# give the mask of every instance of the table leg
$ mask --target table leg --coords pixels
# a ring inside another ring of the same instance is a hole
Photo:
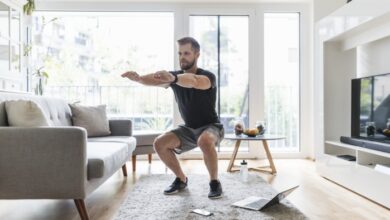
[[[229,165],[227,171],[228,172],[232,172],[232,167],[233,167],[236,156],[241,142],[241,140],[237,140],[235,146],[232,156],[230,160]]]
[[[268,144],[266,140],[262,140],[262,141],[267,157],[270,164],[271,172],[272,174],[276,173],[276,169],[274,164],[272,156],[269,149]]]

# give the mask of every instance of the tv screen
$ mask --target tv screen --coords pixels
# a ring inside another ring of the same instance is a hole
[[[363,78],[353,79],[352,82],[352,120],[351,135],[352,137],[368,139],[369,140],[390,143],[390,73],[386,74],[378,75]]]

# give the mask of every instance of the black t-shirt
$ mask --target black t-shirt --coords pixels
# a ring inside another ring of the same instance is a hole
[[[198,68],[196,74],[199,75],[203,75],[208,77],[211,83],[211,87],[209,89],[203,90],[191,88],[185,88],[180,86],[176,84],[171,84],[170,86],[173,90],[178,107],[186,126],[194,129],[213,123],[220,123],[218,116],[215,109],[216,101],[216,94],[217,90],[216,83],[216,79],[214,74],[208,71]],[[171,73],[176,75],[183,74],[183,71],[171,71]]]

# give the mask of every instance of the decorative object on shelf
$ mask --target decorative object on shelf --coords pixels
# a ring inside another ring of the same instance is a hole
[[[38,81],[34,90],[36,95],[43,95],[44,90],[44,86],[47,82],[47,80],[49,77],[48,73],[41,70],[45,67],[41,66],[35,73],[32,74],[38,79]]]
[[[375,122],[366,122],[366,128],[365,126],[366,134],[368,137],[376,135],[375,134],[376,129],[375,124]]]
[[[244,122],[241,117],[239,117],[235,119],[234,122],[234,130],[236,135],[240,135],[244,132],[245,126],[244,127]]]
[[[351,155],[337,155],[337,157],[348,161],[356,161],[356,157]]]
[[[390,137],[390,129],[384,129],[382,133],[387,137]]]
[[[23,12],[27,15],[31,15],[34,10],[35,12],[35,0],[27,0],[27,2],[23,7]]]
[[[263,135],[265,133],[266,129],[266,125],[265,121],[257,121],[256,124],[257,130],[258,128],[259,135]]]
[[[390,129],[390,118],[388,118],[387,121],[386,128],[389,129]]]

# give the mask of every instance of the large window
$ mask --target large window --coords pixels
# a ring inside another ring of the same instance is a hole
[[[150,73],[159,70],[173,70],[174,42],[174,26],[173,13],[153,12],[117,12],[113,13],[103,12],[96,13],[84,12],[35,12],[33,19],[32,48],[33,59],[31,72],[35,72],[39,69],[48,73],[49,77],[44,93],[65,98],[70,102],[79,102],[86,105],[106,104],[110,115],[116,117],[128,117],[133,120],[135,130],[165,130],[172,127],[173,107],[173,97],[171,89],[167,89],[143,86],[120,77],[120,74],[128,70],[134,70],[141,74]]]
[[[218,92],[217,97],[217,110],[225,129],[225,133],[233,133],[233,125],[235,117],[242,117],[244,121],[248,124],[248,117],[249,113],[248,106],[248,94],[249,90],[248,85],[249,65],[248,60],[249,50],[248,52],[249,40],[249,16],[204,16],[192,15],[190,18],[190,35],[199,41],[201,48],[201,54],[197,65],[212,72],[216,75],[217,79]],[[234,142],[224,142],[219,149],[220,151],[231,150],[231,146]],[[248,150],[246,142],[239,150]]]
[[[300,13],[265,13],[264,18],[264,34],[265,84],[264,93],[265,91],[265,117],[269,133],[285,135],[286,141],[273,141],[270,145],[273,151],[299,151],[300,119],[300,39]]]

